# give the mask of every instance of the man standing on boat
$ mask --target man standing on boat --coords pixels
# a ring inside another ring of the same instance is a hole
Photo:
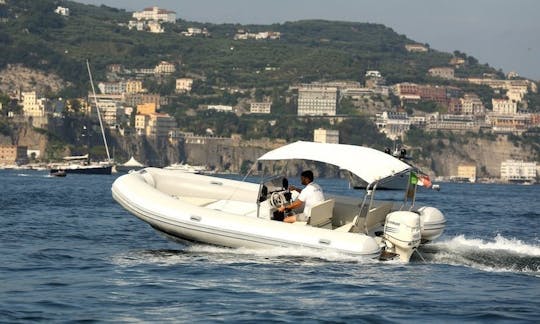
[[[325,200],[322,188],[317,184],[313,182],[314,178],[312,170],[306,170],[301,173],[301,182],[305,187],[303,190],[294,186],[289,186],[289,190],[295,190],[301,193],[294,202],[287,206],[284,205],[278,208],[278,211],[283,212],[287,209],[288,210],[296,209],[304,205],[303,214],[297,215],[292,215],[285,217],[283,221],[289,223],[293,223],[296,221],[305,221],[309,218],[312,206],[313,206]]]

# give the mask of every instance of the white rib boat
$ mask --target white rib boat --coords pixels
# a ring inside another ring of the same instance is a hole
[[[360,146],[306,142],[296,142],[269,152],[259,158],[257,162],[266,164],[278,161],[307,160],[332,164],[370,184],[361,198],[333,196],[313,208],[307,222],[286,223],[274,220],[278,207],[294,199],[298,193],[288,191],[286,178],[282,176],[263,177],[259,184],[156,168],[148,168],[119,177],[112,185],[112,197],[127,210],[157,230],[179,239],[235,248],[301,247],[322,250],[331,250],[367,258],[397,258],[408,263],[412,254],[419,246],[439,237],[444,230],[445,218],[439,210],[433,207],[415,207],[416,185],[411,184],[404,195],[403,202],[375,200],[376,187],[380,184],[402,174],[414,172],[411,166],[383,152]]]

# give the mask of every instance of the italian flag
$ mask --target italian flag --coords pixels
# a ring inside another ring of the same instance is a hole
[[[432,183],[427,175],[423,174],[417,174],[413,172],[411,172],[410,177],[410,183],[414,185],[422,186],[428,188],[432,187]]]

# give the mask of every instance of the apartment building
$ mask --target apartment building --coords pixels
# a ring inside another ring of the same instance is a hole
[[[517,102],[513,101],[509,99],[492,99],[493,111],[494,114],[508,115],[512,115],[517,114]]]
[[[271,107],[272,103],[271,101],[269,102],[251,102],[250,105],[250,112],[252,113],[265,114],[270,114],[271,112]]]
[[[166,61],[161,61],[154,69],[154,73],[157,74],[169,74],[174,73],[176,69],[174,64]]]
[[[401,112],[390,112],[386,111],[376,115],[376,123],[378,130],[392,140],[396,140],[402,137],[410,128],[411,123],[407,113]]]
[[[6,165],[23,164],[28,162],[27,151],[27,146],[5,145],[0,145],[0,164]]]
[[[143,92],[143,84],[141,80],[129,80],[125,82],[125,93],[126,93],[130,94]]]
[[[335,116],[336,114],[338,89],[337,87],[333,87],[305,84],[299,87],[298,108],[298,116]]]
[[[42,117],[46,115],[46,104],[47,100],[44,98],[39,98],[34,90],[30,92],[21,92],[22,96],[23,112],[24,116],[31,117]]]
[[[535,182],[537,174],[536,172],[537,168],[536,166],[536,162],[525,162],[522,160],[507,160],[502,162],[501,163],[500,171],[501,173],[501,179],[505,181],[512,182]]]
[[[136,115],[135,122],[136,126],[136,130],[139,135],[144,135],[155,138],[162,137],[169,137],[169,131],[176,128],[177,124],[175,119],[169,115],[164,113],[154,113],[147,115]]]
[[[477,169],[475,164],[462,164],[458,165],[457,173],[458,178],[463,179],[468,179],[469,182],[474,183],[476,182],[476,171]]]
[[[155,102],[148,102],[150,103],[146,103],[137,105],[137,114],[146,115],[148,115],[153,114],[157,112],[157,108]]]
[[[472,93],[468,93],[463,96],[460,100],[461,106],[461,113],[467,115],[472,115],[476,116],[481,115],[485,115],[485,107],[481,100],[476,94]]]
[[[178,93],[186,92],[190,92],[192,89],[193,81],[195,81],[191,78],[179,78],[177,79],[176,80],[176,84],[175,91]]]

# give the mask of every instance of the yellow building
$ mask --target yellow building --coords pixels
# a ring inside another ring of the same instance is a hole
[[[146,103],[137,105],[137,114],[146,115],[148,115],[156,113],[157,105],[153,102],[149,103]]]
[[[476,180],[476,165],[472,164],[461,164],[459,165],[458,166],[458,178],[463,179],[468,179],[473,184]]]
[[[143,89],[142,81],[140,80],[128,80],[126,83],[126,93],[130,94],[143,92],[142,91]]]
[[[16,162],[21,162],[25,163],[28,161],[27,154],[27,146],[4,145],[0,145],[0,164],[12,165],[18,163]]]

